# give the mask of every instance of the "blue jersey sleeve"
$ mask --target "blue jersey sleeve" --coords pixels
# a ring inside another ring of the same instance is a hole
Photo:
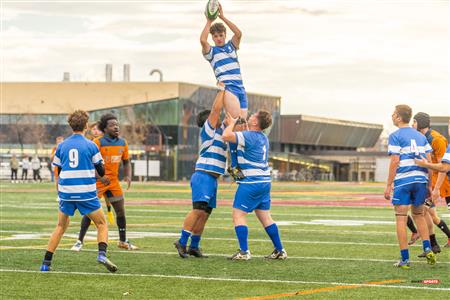
[[[401,146],[397,136],[398,135],[392,134],[389,136],[388,145],[388,155],[400,155]]]
[[[103,159],[101,154],[96,144],[92,142],[90,143],[91,155],[91,160],[94,165],[97,165],[103,163]]]
[[[236,134],[237,144],[245,148],[247,148],[251,147],[255,144],[256,138],[256,134],[255,136],[254,132],[248,131],[243,131],[241,132],[236,132]]]
[[[443,157],[441,161],[443,163],[450,164],[450,144],[449,144],[446,150],[446,152]]]
[[[61,159],[61,145],[63,144],[59,144],[56,149],[54,157],[52,162],[53,166],[61,167],[62,166]]]
[[[215,133],[215,129],[213,128],[209,122],[207,119],[203,126],[200,133],[201,141],[202,143],[208,140],[213,139]]]
[[[212,46],[211,45],[210,50],[207,54],[203,54],[204,58],[209,62],[211,62],[213,58],[214,51],[214,47]]]

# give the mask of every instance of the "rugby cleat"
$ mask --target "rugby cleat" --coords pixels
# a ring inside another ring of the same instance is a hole
[[[201,250],[200,248],[192,248],[190,246],[187,252],[187,254],[188,254],[195,257],[200,258],[208,258],[208,256],[204,255]]]
[[[283,260],[287,259],[287,252],[283,249],[280,251],[276,249],[274,249],[272,253],[269,255],[264,257],[267,259],[276,259]]]
[[[240,168],[236,167],[237,168],[229,167],[228,167],[227,171],[230,175],[235,181],[240,180],[241,180],[245,177],[243,173]]]
[[[50,261],[46,261],[44,260],[40,268],[40,271],[43,272],[47,272],[51,271],[51,265]]]
[[[438,244],[432,247],[432,249],[433,253],[436,254],[440,253],[441,251],[441,249],[439,245]]]
[[[187,258],[190,256],[187,253],[186,246],[181,245],[179,242],[179,240],[178,240],[174,242],[174,245],[177,250],[180,257],[183,258]]]
[[[246,261],[251,259],[251,254],[249,250],[246,251],[238,250],[235,254],[228,258],[228,259],[233,260],[244,260]]]
[[[417,233],[412,233],[410,240],[408,243],[408,245],[413,245],[420,237],[421,236]]]
[[[78,241],[71,247],[71,250],[76,252],[80,252],[83,246],[83,242],[79,241],[81,240],[76,240]]]
[[[400,261],[394,264],[393,266],[396,267],[404,269],[408,269],[410,268],[410,264],[409,260],[405,260],[407,261],[400,260]]]
[[[139,247],[138,247],[134,245],[128,240],[124,241],[126,242],[120,241],[118,243],[118,248],[120,248],[125,249],[130,251],[139,250]]]
[[[431,265],[437,264],[436,263],[436,257],[435,253],[431,250],[427,250],[425,254],[426,254],[427,263]]]
[[[106,256],[102,255],[98,255],[97,260],[97,262],[103,265],[109,272],[113,273],[117,271],[118,269],[116,265],[109,260]]]

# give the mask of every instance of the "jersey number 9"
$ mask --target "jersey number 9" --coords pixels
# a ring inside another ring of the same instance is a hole
[[[71,168],[75,168],[77,167],[79,163],[79,159],[78,150],[76,149],[71,149],[69,152],[69,165]]]

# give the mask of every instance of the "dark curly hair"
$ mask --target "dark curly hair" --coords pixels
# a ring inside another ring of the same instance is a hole
[[[118,120],[116,116],[114,114],[110,113],[105,113],[107,114],[102,115],[99,122],[97,124],[98,129],[103,132],[107,126],[107,122],[110,120]]]
[[[204,110],[197,114],[196,121],[197,124],[199,128],[203,127],[204,124],[208,118],[211,112],[211,110]]]

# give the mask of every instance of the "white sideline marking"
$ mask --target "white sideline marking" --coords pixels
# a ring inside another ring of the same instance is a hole
[[[385,263],[393,263],[398,261],[396,260],[381,259],[357,258],[328,257],[316,257],[294,256],[288,256],[289,259],[308,260],[321,260],[354,261],[365,261]],[[172,255],[176,256],[179,254],[176,252],[169,252],[147,251],[138,250],[136,251],[119,251],[109,250],[107,251],[112,253],[129,254],[140,254],[163,255]],[[26,247],[16,246],[18,247],[10,246],[0,246],[0,249],[25,250],[45,250],[45,247]],[[214,257],[229,257],[231,254],[215,253],[205,253],[209,256]],[[87,249],[83,249],[80,251],[87,252],[96,252],[99,250]],[[425,260],[421,261],[410,261],[413,263],[420,263],[424,264],[427,263]],[[252,257],[263,258],[265,255],[252,255]],[[450,264],[450,262],[445,262],[438,261],[437,264]],[[57,251],[71,251],[73,250],[67,249],[62,248]]]
[[[348,245],[373,246],[393,246],[398,247],[398,243],[376,243],[354,242],[323,241],[292,240],[283,240],[283,243],[313,244],[325,244]],[[153,238],[172,238],[180,235],[177,233],[153,232],[134,232],[130,231],[126,233],[131,237],[135,238],[146,238],[144,237]],[[0,240],[11,240],[38,239],[45,237],[49,237],[52,233],[43,233],[34,232],[26,234],[19,234],[12,237],[8,237],[2,238]],[[206,237],[201,239],[204,240],[234,241],[237,240],[234,238],[222,238]],[[271,243],[270,239],[248,239],[249,242],[264,242]],[[63,236],[76,239],[79,235],[72,233],[67,233]],[[95,239],[95,232],[92,231],[87,234],[87,239]],[[117,237],[117,232],[110,232],[111,239]],[[412,247],[417,247],[421,245],[412,245]]]
[[[450,288],[433,288],[425,287],[390,285],[379,285],[359,283],[351,283],[329,282],[307,281],[274,280],[260,279],[231,278],[209,277],[196,276],[176,275],[148,274],[117,273],[113,274],[109,273],[81,272],[53,271],[45,273],[39,271],[14,269],[0,269],[0,272],[27,273],[40,273],[44,275],[51,274],[81,275],[106,276],[138,277],[170,278],[175,279],[203,280],[216,281],[246,282],[259,283],[276,283],[299,284],[307,284],[330,285],[343,285],[352,286],[354,285],[368,287],[394,288],[403,289],[416,289],[425,290],[446,291],[450,291]]]

